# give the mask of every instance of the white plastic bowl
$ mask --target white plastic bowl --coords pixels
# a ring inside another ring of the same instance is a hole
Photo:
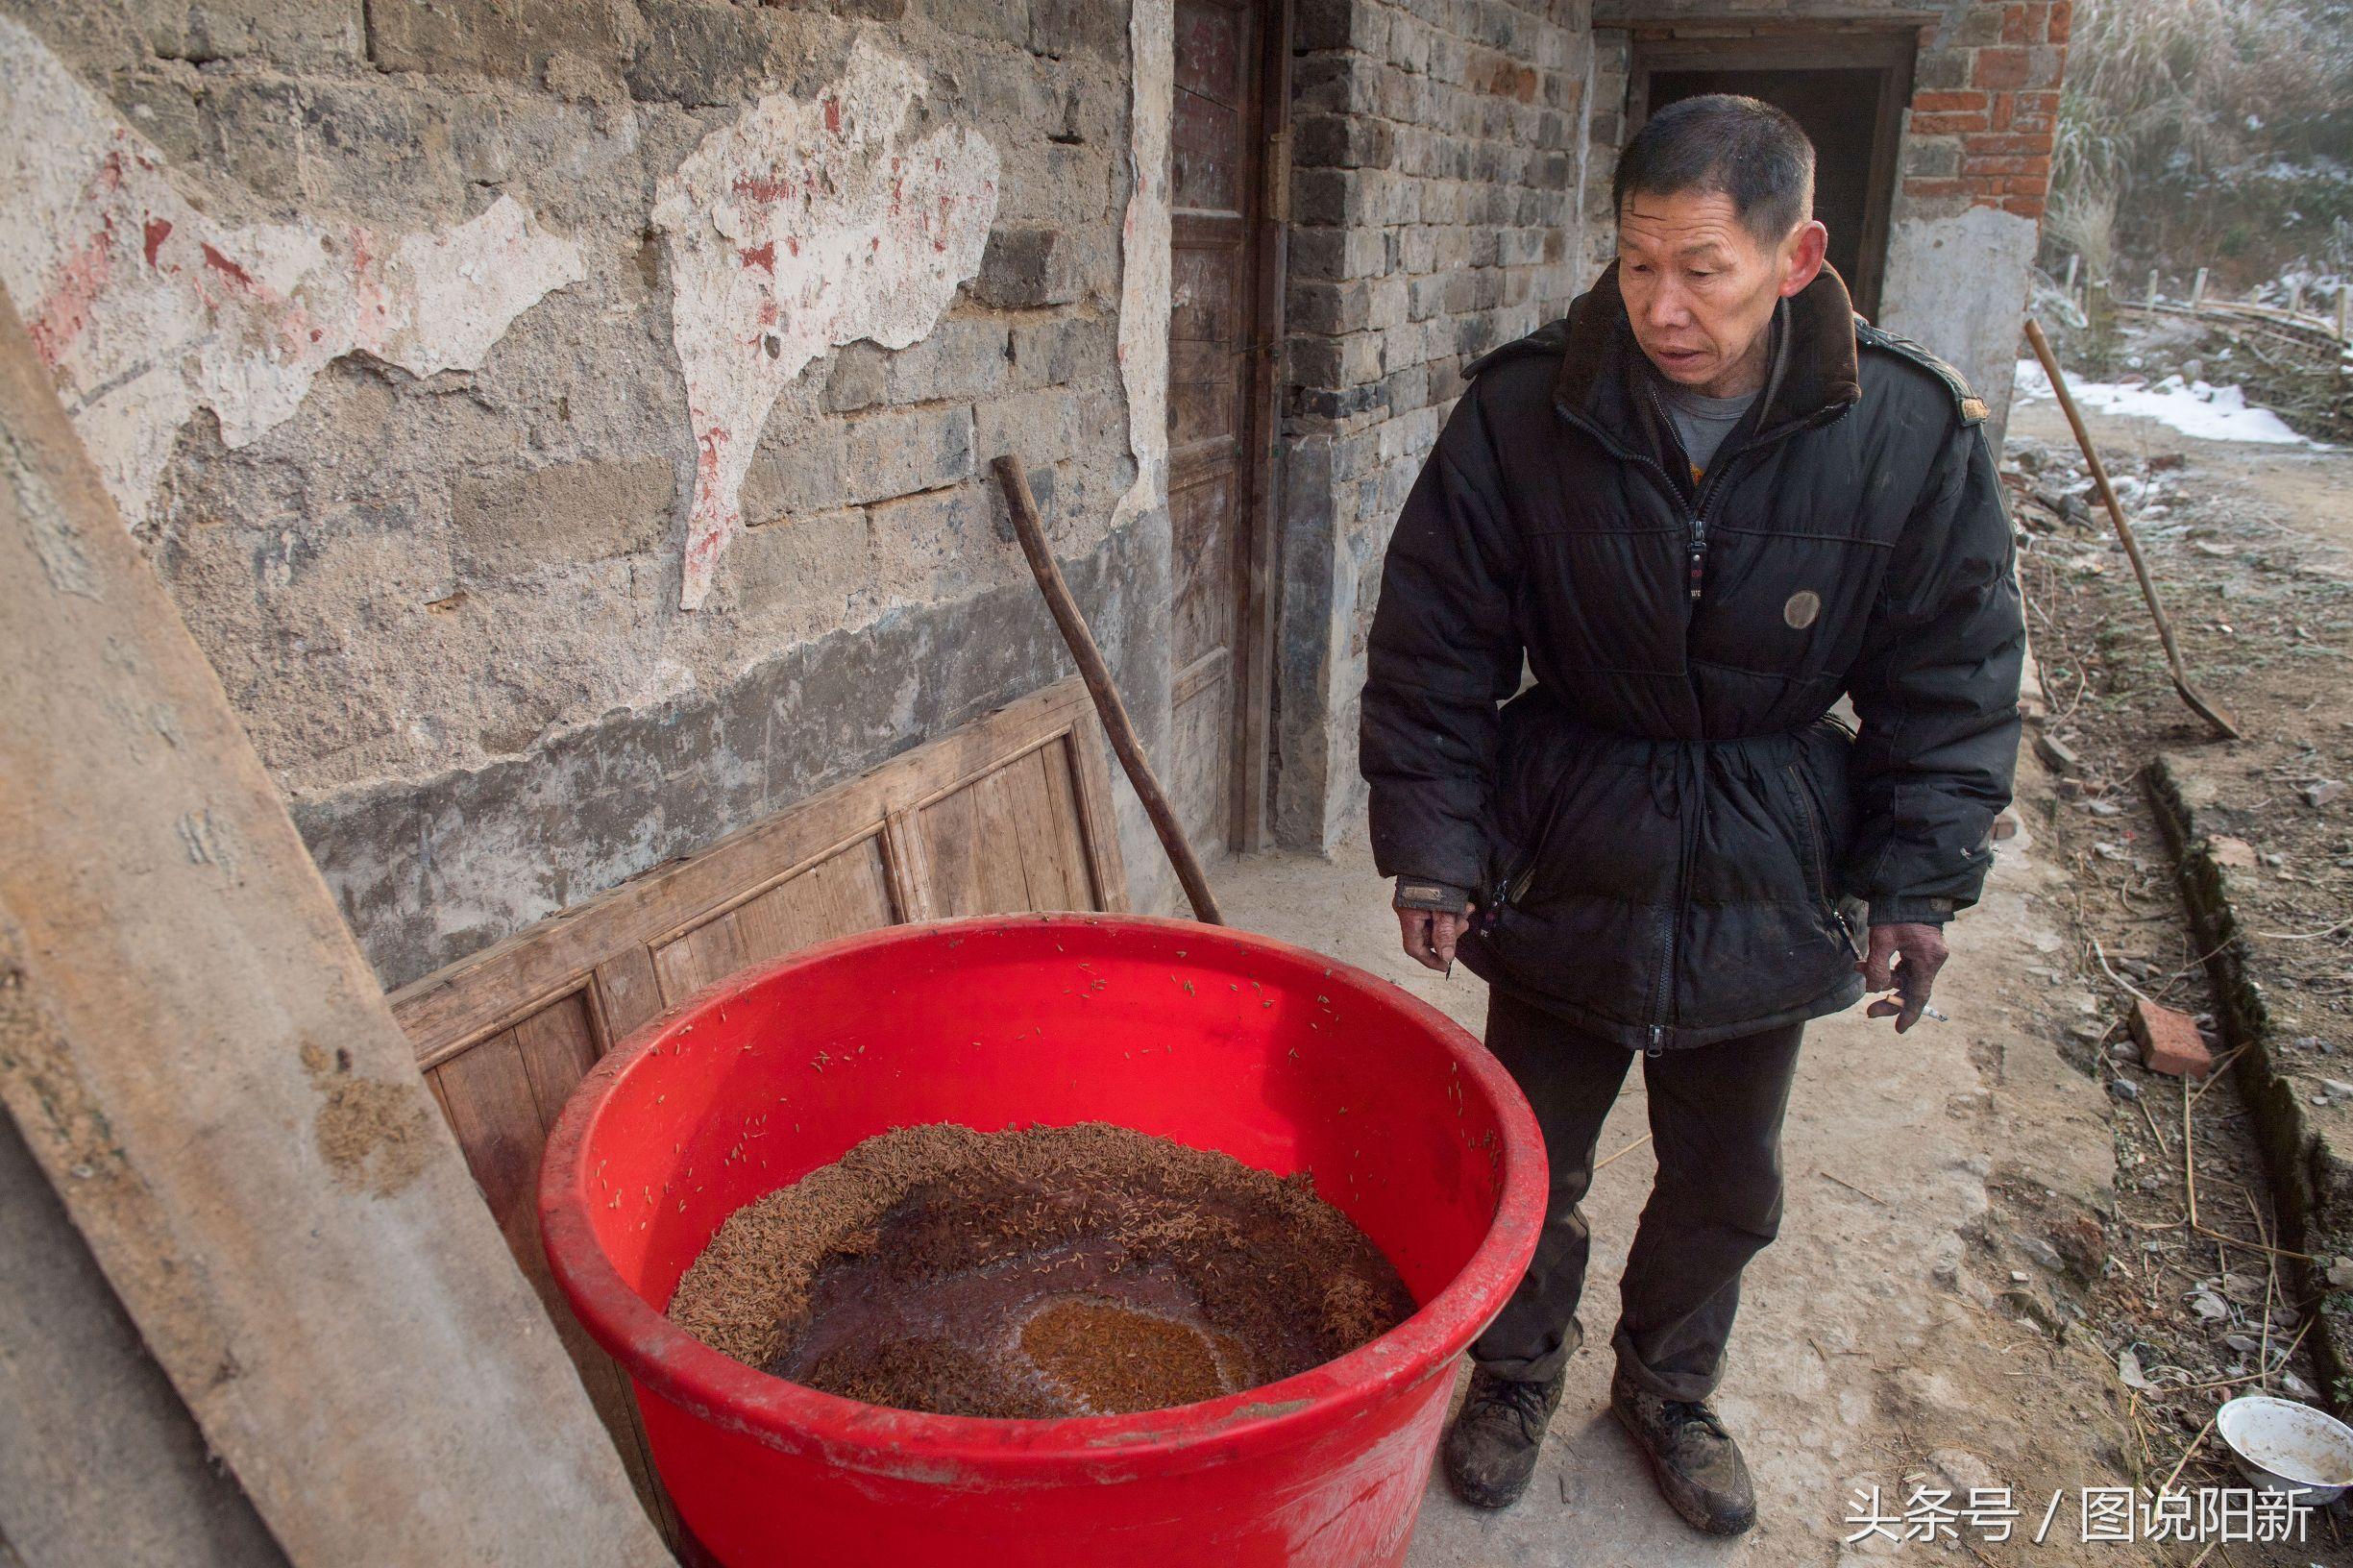
[[[2252,1483],[2265,1491],[2299,1493],[2298,1503],[2318,1506],[2332,1502],[2353,1484],[2353,1429],[2312,1407],[2267,1395],[2247,1395],[2226,1402],[2217,1413],[2217,1430]]]

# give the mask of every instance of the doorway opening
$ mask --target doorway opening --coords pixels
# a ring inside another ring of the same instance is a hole
[[[1910,30],[1740,37],[1635,39],[1630,70],[1629,132],[1666,105],[1706,93],[1736,93],[1760,99],[1792,114],[1812,140],[1817,152],[1816,214],[1829,231],[1828,260],[1849,284],[1857,311],[1875,320],[1880,306],[1891,211],[1898,174],[1902,110],[1910,99],[1917,35]]]

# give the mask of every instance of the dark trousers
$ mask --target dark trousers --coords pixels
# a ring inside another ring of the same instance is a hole
[[[1671,1400],[1703,1401],[1719,1383],[1745,1264],[1776,1237],[1783,1208],[1779,1137],[1797,1062],[1802,1023],[1752,1036],[1643,1058],[1657,1176],[1638,1226],[1621,1284],[1621,1318],[1613,1339],[1620,1374],[1638,1386]],[[1485,1043],[1526,1092],[1542,1131],[1552,1170],[1546,1220],[1531,1267],[1506,1307],[1471,1348],[1479,1365],[1507,1379],[1546,1380],[1556,1375],[1582,1339],[1577,1313],[1589,1262],[1590,1233],[1580,1205],[1592,1181],[1599,1134],[1636,1052],[1578,1030],[1499,991],[1491,993]]]

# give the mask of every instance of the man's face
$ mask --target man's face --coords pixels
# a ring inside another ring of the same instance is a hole
[[[1667,196],[1637,192],[1628,198],[1619,219],[1620,286],[1638,343],[1647,356],[1670,380],[1708,395],[1736,396],[1760,388],[1766,374],[1767,332],[1777,300],[1805,288],[1819,273],[1826,232],[1818,221],[1802,222],[1777,244],[1763,241],[1742,222],[1728,195],[1687,191]]]

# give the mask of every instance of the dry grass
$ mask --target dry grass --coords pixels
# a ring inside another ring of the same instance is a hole
[[[2107,274],[2121,234],[2145,235],[2152,205],[2181,206],[2184,192],[2202,187],[2227,207],[2230,184],[2214,177],[2253,160],[2345,155],[2353,128],[2346,98],[2353,86],[2353,10],[2338,0],[2081,0],[2076,7],[2054,146],[2050,233],[2055,242],[2084,255],[2098,276]],[[2202,215],[2184,213],[2154,226],[2159,234]]]

